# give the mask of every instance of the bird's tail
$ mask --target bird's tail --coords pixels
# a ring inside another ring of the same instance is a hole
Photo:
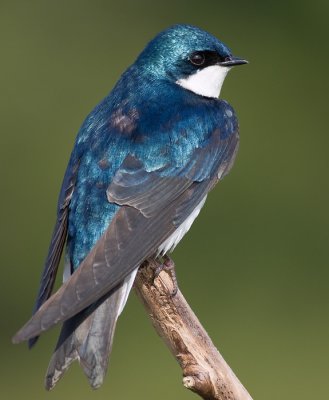
[[[115,290],[103,301],[64,322],[58,342],[49,364],[46,376],[45,385],[49,391],[53,388],[73,361],[77,359],[86,375],[91,386],[96,389],[101,386],[108,367],[109,357],[111,352],[116,322],[124,307],[135,278],[137,269],[129,275],[119,287]]]

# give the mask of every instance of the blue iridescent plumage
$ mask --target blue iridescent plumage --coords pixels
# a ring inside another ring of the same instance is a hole
[[[53,387],[72,361],[78,358],[92,386],[97,387],[101,384],[107,367],[116,321],[123,308],[138,268],[146,258],[156,256],[161,248],[173,248],[185,233],[202,206],[207,194],[220,179],[228,173],[234,161],[238,146],[238,123],[233,109],[228,103],[211,95],[214,91],[207,81],[208,73],[215,73],[219,90],[228,69],[246,61],[233,57],[226,46],[213,36],[195,27],[187,25],[176,25],[161,33],[151,41],[135,62],[122,76],[112,91],[87,117],[79,131],[64,179],[58,202],[57,220],[43,274],[33,317],[15,336],[14,342],[30,339],[30,346],[34,344],[39,334],[59,322],[65,322],[49,367],[46,383],[47,388]],[[66,244],[66,273],[64,285],[51,297],[51,293],[65,240]],[[200,93],[204,84],[208,87],[204,94]],[[163,246],[169,239],[169,245]]]
[[[124,106],[119,105],[116,111],[108,113],[112,95],[101,103],[86,120],[81,129],[76,144],[77,155],[81,151],[79,170],[76,185],[70,206],[69,233],[70,254],[73,266],[79,265],[109,224],[118,206],[108,202],[106,195],[107,186],[127,155],[132,155],[142,162],[147,172],[160,170],[159,176],[175,175],[177,170],[190,163],[193,152],[204,145],[216,128],[222,139],[237,131],[237,121],[232,109],[225,101],[201,99],[196,95],[192,95],[175,87],[163,87],[168,96],[152,98],[152,94],[144,93],[150,104],[145,105],[151,118],[146,118],[138,112],[139,108],[133,98],[132,102],[133,106],[123,100]],[[193,178],[197,180],[202,180],[210,176],[214,161],[208,153],[208,158]],[[199,115],[208,115],[207,120],[200,120]],[[86,132],[93,132],[87,140]],[[122,122],[126,118],[126,125],[122,128]],[[193,131],[188,129],[193,125]]]

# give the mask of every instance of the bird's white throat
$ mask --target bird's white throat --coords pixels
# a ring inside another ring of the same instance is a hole
[[[208,67],[207,67],[186,78],[177,80],[176,83],[185,88],[192,91],[197,94],[208,97],[218,98],[225,78],[230,68],[217,65],[213,65]]]

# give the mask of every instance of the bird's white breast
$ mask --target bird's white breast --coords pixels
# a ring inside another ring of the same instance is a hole
[[[159,246],[158,250],[158,254],[163,255],[174,250],[174,249],[180,241],[190,228],[192,224],[198,215],[206,200],[207,194],[196,207],[193,211],[177,229]]]
[[[176,83],[185,88],[192,91],[197,94],[208,97],[218,98],[225,78],[230,68],[217,65],[212,65],[196,72],[186,78],[177,80]]]
[[[125,278],[122,286],[119,290],[121,291],[121,297],[120,304],[118,308],[118,317],[122,312],[128,299],[129,294],[134,282],[138,269],[137,267],[134,271]]]

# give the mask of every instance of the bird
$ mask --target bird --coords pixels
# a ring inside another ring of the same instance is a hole
[[[61,332],[46,374],[45,385],[48,390],[53,388],[73,361],[78,360],[92,387],[97,388],[103,383],[109,362],[117,320],[125,305],[139,268],[146,259],[160,259],[169,255],[189,229],[203,206],[210,191],[230,171],[237,153],[239,142],[239,126],[235,111],[226,101],[219,98],[224,79],[231,68],[248,62],[244,59],[233,56],[231,50],[216,37],[200,28],[186,24],[176,24],[161,32],[147,44],[135,61],[121,76],[111,91],[87,116],[78,133],[64,177],[58,200],[57,217],[42,275],[38,294],[31,319],[13,336],[13,343],[28,341],[30,347],[34,346],[40,334],[62,322]],[[52,293],[62,253],[64,257],[63,284],[56,292]]]

